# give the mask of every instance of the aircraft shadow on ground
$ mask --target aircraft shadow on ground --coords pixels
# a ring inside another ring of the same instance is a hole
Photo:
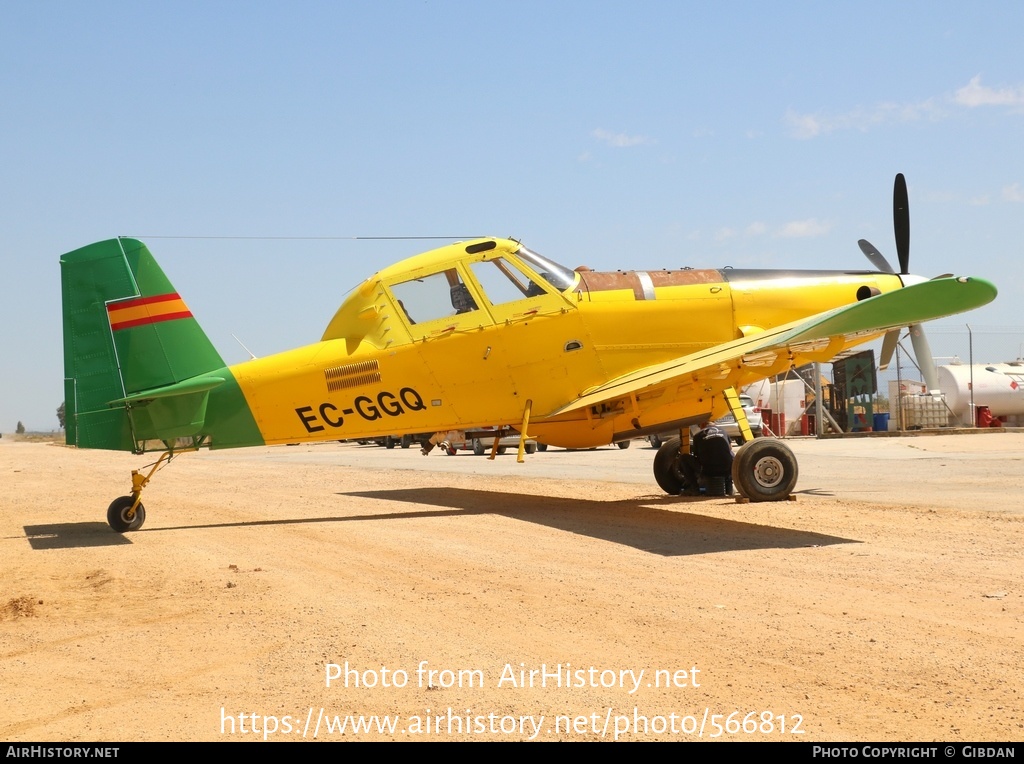
[[[780,548],[799,548],[861,542],[853,540],[805,531],[716,518],[679,510],[686,505],[698,509],[701,501],[685,502],[677,498],[665,496],[612,502],[509,494],[478,490],[432,487],[343,493],[339,495],[443,507],[447,509],[436,513],[422,511],[371,516],[376,519],[489,514],[500,515],[624,545],[662,556],[680,556],[742,550]],[[672,507],[673,512],[658,506]]]
[[[627,546],[661,556],[682,556],[754,549],[791,549],[861,542],[807,531],[724,519],[682,511],[683,507],[699,509],[702,500],[687,501],[674,497],[662,496],[612,502],[524,495],[455,488],[429,487],[341,493],[337,495],[396,502],[439,508],[397,512],[284,519],[274,519],[143,528],[127,536],[112,532],[107,524],[99,522],[64,523],[24,526],[25,536],[34,550],[130,545],[130,535],[181,530],[356,522],[371,522],[483,515],[499,515]]]
[[[106,523],[98,522],[80,522],[76,523],[60,523],[24,526],[25,535],[33,550],[43,550],[131,545],[130,539],[122,534],[114,533]]]

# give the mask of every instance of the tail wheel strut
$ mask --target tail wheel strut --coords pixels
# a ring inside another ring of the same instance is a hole
[[[181,452],[165,451],[144,475],[141,470],[133,470],[131,474],[132,480],[132,489],[130,495],[118,497],[109,505],[107,512],[107,522],[116,533],[124,533],[140,529],[145,521],[146,514],[144,506],[141,501],[142,491],[152,478],[156,471],[167,464],[175,453]]]

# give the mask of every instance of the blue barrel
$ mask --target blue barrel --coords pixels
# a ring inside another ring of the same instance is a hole
[[[884,432],[888,431],[889,413],[875,413],[873,416],[873,430],[877,432],[879,431]]]

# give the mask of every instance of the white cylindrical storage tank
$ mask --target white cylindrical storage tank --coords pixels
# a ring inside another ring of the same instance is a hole
[[[1024,413],[1024,364],[1012,363],[973,365],[974,407],[987,406],[994,416],[1004,416]],[[940,390],[945,394],[949,409],[961,416],[968,416],[971,402],[971,387],[972,367],[967,365],[938,366],[937,373]]]

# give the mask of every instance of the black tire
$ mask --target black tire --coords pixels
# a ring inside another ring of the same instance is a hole
[[[654,460],[653,466],[655,478],[662,490],[671,495],[679,495],[687,486],[687,482],[680,468],[680,440],[678,437],[665,440],[659,448]]]
[[[546,452],[548,449],[548,445],[544,443],[538,443],[537,446],[537,450],[541,452]]]
[[[392,449],[396,446],[395,438],[391,436],[386,436],[384,440],[384,445],[386,449]]]
[[[413,441],[412,435],[402,435],[400,443],[400,447],[403,449],[408,449],[412,445]]]
[[[480,439],[473,439],[472,444],[472,449],[474,454],[478,456],[483,456],[486,452],[486,448]]]
[[[109,506],[107,512],[107,522],[116,533],[124,533],[137,530],[142,527],[145,520],[145,509],[141,502],[137,507],[133,518],[128,519],[127,514],[134,502],[134,498],[130,496],[122,496],[114,500]]]
[[[503,455],[506,453],[507,447],[503,446],[499,446],[497,450],[497,454],[499,455]]]
[[[524,446],[524,450],[526,454],[531,455],[535,453],[537,449],[537,443],[525,443]]]
[[[627,440],[625,441],[621,441],[617,443],[618,448],[621,449],[627,449],[630,447],[631,441]]]
[[[732,467],[732,475],[735,488],[743,496],[754,502],[786,500],[795,487],[798,476],[797,460],[788,446],[774,439],[760,438],[746,443],[737,450]]]
[[[662,441],[659,435],[653,434],[648,437],[650,443],[653,448],[658,449],[662,445]]]

